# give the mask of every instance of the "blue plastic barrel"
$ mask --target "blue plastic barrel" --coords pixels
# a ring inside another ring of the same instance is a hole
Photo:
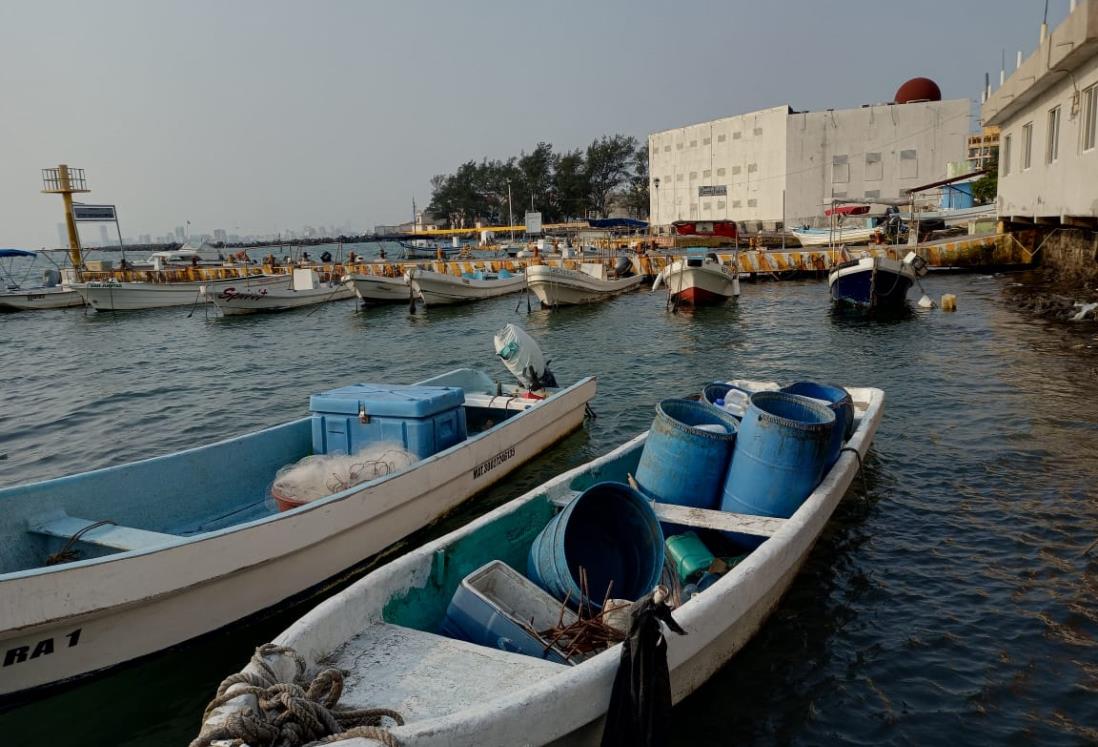
[[[664,562],[664,539],[657,517],[645,497],[624,483],[604,482],[593,486],[574,499],[546,525],[533,542],[528,557],[527,576],[558,599],[568,598],[570,606],[578,607],[581,600],[580,567],[586,570],[590,608],[599,611],[611,582],[610,597],[635,601],[659,584]]]
[[[645,494],[659,502],[710,509],[715,509],[719,503],[721,490],[731,457],[736,436],[738,421],[727,413],[696,401],[669,398],[656,406],[656,415],[645,443],[635,475],[638,485]]]
[[[752,395],[750,407],[742,420],[732,461],[723,490],[721,510],[764,516],[789,518],[819,484],[827,464],[832,434],[836,421],[835,413],[828,407],[800,396],[782,392],[759,392]]]
[[[844,443],[852,435],[854,428],[854,408],[852,398],[848,392],[841,387],[813,382],[798,382],[785,387],[781,391],[828,402],[835,413],[837,420],[836,427],[833,431],[829,452],[828,467],[832,465],[838,458]]]

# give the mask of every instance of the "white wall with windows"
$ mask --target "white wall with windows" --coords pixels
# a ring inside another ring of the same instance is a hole
[[[986,102],[982,111],[985,123],[1001,127],[1002,135],[999,164],[998,210],[1001,217],[1013,220],[1062,220],[1074,218],[1098,219],[1098,0],[1084,0],[1060,27],[1053,30],[1041,46]]]

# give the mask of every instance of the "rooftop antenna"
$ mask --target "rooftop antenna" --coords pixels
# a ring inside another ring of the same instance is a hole
[[[1045,0],[1044,9],[1044,13],[1040,31],[1040,39],[1039,44],[1043,44],[1048,35],[1048,27],[1047,23],[1048,11],[1048,0]]]
[[[1001,63],[999,83],[1000,87],[1004,86],[1005,80],[1005,48],[1001,48]]]

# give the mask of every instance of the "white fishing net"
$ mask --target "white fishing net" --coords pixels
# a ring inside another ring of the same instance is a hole
[[[316,455],[308,456],[279,470],[271,487],[271,493],[273,497],[297,503],[305,503],[317,500],[359,484],[394,473],[415,463],[420,458],[406,450],[398,443],[380,443],[367,446],[354,455]]]

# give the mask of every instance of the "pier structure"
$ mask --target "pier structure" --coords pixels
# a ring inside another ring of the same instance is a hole
[[[42,169],[43,188],[42,192],[48,194],[61,194],[63,201],[68,241],[68,251],[72,267],[79,271],[83,264],[81,244],[73,207],[73,194],[91,192],[87,187],[83,169],[73,168],[61,163],[58,167]]]

